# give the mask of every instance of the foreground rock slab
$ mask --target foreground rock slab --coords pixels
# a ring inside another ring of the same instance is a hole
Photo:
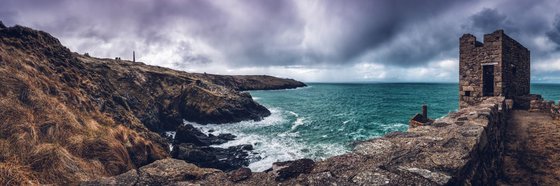
[[[171,159],[165,159],[156,161],[153,163],[136,170],[136,169],[131,170],[128,172],[114,177],[104,178],[93,181],[87,181],[80,184],[81,185],[166,185],[183,181],[202,179],[209,174],[219,172],[219,170],[213,169],[200,168],[195,165],[187,163],[181,160]]]
[[[295,178],[301,174],[308,173],[310,173],[312,169],[313,171],[314,161],[310,159],[298,159],[300,160],[273,163],[271,173],[274,174],[276,182],[277,181],[282,181],[291,178]]]

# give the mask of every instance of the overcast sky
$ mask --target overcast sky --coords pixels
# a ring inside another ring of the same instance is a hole
[[[531,50],[532,82],[560,82],[560,0],[536,1],[531,0],[521,1],[504,0],[486,1],[450,0],[411,1],[393,0],[120,0],[1,0],[0,20],[9,26],[18,24],[46,31],[59,38],[62,43],[74,51],[100,57],[131,59],[133,49],[137,55],[137,60],[150,64],[193,72],[204,72],[222,74],[265,74],[293,78],[308,82],[396,82],[458,82],[458,40],[463,33],[472,33],[481,41],[484,33],[490,33],[499,28]]]

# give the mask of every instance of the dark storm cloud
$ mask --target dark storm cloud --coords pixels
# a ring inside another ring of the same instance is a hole
[[[191,36],[200,38],[224,54],[233,66],[256,66],[332,63],[340,64],[353,63],[356,58],[367,52],[386,45],[397,37],[401,37],[402,29],[406,28],[408,24],[428,19],[457,4],[455,1],[438,0],[425,2],[415,1],[319,1],[315,3],[324,11],[317,12],[319,19],[307,20],[303,19],[295,2],[271,0],[228,1],[234,7],[220,7],[210,1],[199,0],[179,1],[76,1],[57,0],[49,1],[7,1],[8,6],[21,13],[35,14],[39,17],[45,16],[54,19],[31,24],[60,36],[76,35],[76,37],[95,38],[105,42],[128,35],[135,35],[148,44],[169,42],[175,39],[166,34],[169,27],[187,25]],[[389,52],[386,57],[377,57],[381,63],[400,65],[411,65],[422,62],[430,57],[420,55],[427,51],[412,51],[407,47],[400,47],[401,51]],[[304,38],[304,33],[307,24],[319,24],[328,29],[312,28],[316,31],[323,31],[328,34],[319,37],[326,44],[316,43],[313,47],[301,48]],[[322,51],[320,47],[331,48],[329,52]],[[409,60],[418,57],[422,60]],[[305,21],[312,21],[321,23],[309,23]],[[186,55],[185,61],[191,59]],[[240,6],[243,10],[236,11]],[[434,54],[428,50],[428,54]]]
[[[366,52],[380,48],[393,47],[399,51],[391,51],[373,58],[379,62],[388,64],[407,66],[426,62],[422,59],[418,60],[417,58],[430,58],[418,53],[417,47],[425,41],[409,40],[413,42],[397,46],[389,46],[391,42],[400,37],[408,37],[406,30],[412,24],[425,21],[438,16],[443,12],[449,8],[459,5],[458,1],[349,1],[328,1],[326,7],[332,12],[331,17],[342,19],[344,23],[340,26],[344,34],[334,45],[338,53],[333,56],[323,56],[329,58],[323,59],[320,58],[316,61],[332,61],[336,63],[353,63],[355,58],[360,56]],[[425,36],[431,37],[435,35],[429,34]],[[428,56],[434,52],[428,52]]]
[[[138,55],[143,56],[153,64],[168,63],[179,68],[217,63],[237,68],[247,67],[294,66],[304,67],[321,65],[349,66],[359,63],[372,63],[403,68],[425,66],[435,61],[458,58],[458,38],[464,33],[472,33],[480,37],[497,29],[505,29],[508,34],[531,49],[534,61],[546,61],[555,56],[560,44],[560,24],[557,0],[539,1],[467,1],[443,0],[421,1],[385,0],[314,1],[284,0],[227,0],[219,1],[197,0],[164,0],[160,1],[140,0],[125,0],[121,1],[105,0],[90,1],[80,0],[3,0],[0,9],[0,17],[6,25],[20,24],[37,28],[53,33],[74,50],[108,57],[129,55],[131,50],[136,50]]]
[[[559,45],[560,45],[560,16],[557,15],[555,18],[552,29],[545,34],[549,37],[550,41],[551,40],[555,43]],[[557,48],[559,48],[558,46]]]
[[[479,31],[485,33],[490,33],[494,31],[499,29],[503,29],[508,31],[508,33],[515,33],[519,30],[514,26],[514,23],[510,21],[506,15],[502,14],[495,9],[486,8],[481,11],[471,16],[470,18],[472,22],[472,30]]]

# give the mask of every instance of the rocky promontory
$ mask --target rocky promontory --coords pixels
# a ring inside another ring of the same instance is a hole
[[[0,122],[0,184],[65,184],[107,176],[117,175],[170,156],[168,145],[172,142],[164,137],[164,132],[177,130],[184,120],[202,124],[211,123],[228,123],[246,120],[259,120],[271,114],[266,108],[254,101],[249,93],[239,90],[272,89],[293,88],[306,85],[297,81],[264,76],[225,76],[190,73],[118,59],[102,59],[79,54],[72,52],[48,33],[20,26],[7,27],[0,23]]]
[[[247,90],[264,90],[287,89],[291,89],[301,87],[305,87],[307,84],[291,79],[284,79],[271,76],[263,75],[247,75],[227,76],[223,75],[201,74],[195,74],[208,80],[215,84],[224,86],[232,88],[236,90],[242,91]]]

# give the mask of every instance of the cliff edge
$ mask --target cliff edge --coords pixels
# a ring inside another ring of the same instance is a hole
[[[293,84],[292,88],[305,85],[299,82],[291,81],[277,85],[268,85],[267,82],[284,82],[285,80],[268,76],[266,81],[245,81],[248,76],[227,76],[195,74],[121,60],[101,59],[73,53],[48,33],[20,26],[6,27],[0,23],[0,129],[0,185],[23,184],[63,184],[120,174],[160,159],[169,157],[168,140],[161,136],[165,131],[175,131],[185,120],[201,123],[227,123],[245,120],[259,120],[271,114],[265,107],[253,101],[249,93],[237,91],[242,90],[286,88]]]

